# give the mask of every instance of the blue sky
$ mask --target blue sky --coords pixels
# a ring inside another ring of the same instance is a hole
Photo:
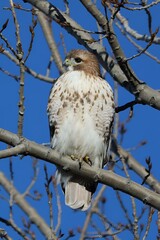
[[[136,159],[143,165],[145,165],[145,158],[151,156],[153,166],[152,173],[160,181],[160,133],[159,122],[160,120],[159,111],[147,106],[139,105],[134,108],[134,116],[127,125],[127,132],[124,138],[123,147],[129,149],[135,146],[142,140],[146,140],[148,144],[131,152]],[[29,139],[39,143],[45,143],[49,142],[49,133],[46,109],[51,84],[34,79],[31,75],[25,74],[25,108],[24,131],[24,136]],[[0,123],[0,127],[8,130],[17,133],[18,105],[19,98],[18,94],[19,86],[18,82],[4,74],[0,70],[0,108],[1,112]],[[50,53],[42,32],[39,24],[35,31],[35,37],[32,52],[26,64],[37,72],[45,75],[47,66],[50,58]],[[139,78],[155,89],[160,89],[160,78],[159,80],[160,69],[159,64],[143,55],[131,61],[131,65]],[[26,157],[21,160],[13,156],[14,182],[16,187],[22,194],[30,182],[33,176],[32,165],[32,158]],[[44,185],[45,179],[43,167],[46,162],[40,161],[38,163],[39,173],[37,181],[31,192],[37,189],[42,195],[42,201],[36,202],[28,198],[29,203],[33,205],[42,217],[49,223],[49,213]],[[62,223],[61,228],[66,238],[68,229],[73,229],[76,233],[76,228],[83,225],[85,218],[85,213],[75,212],[64,206],[63,194],[60,192],[62,207]],[[84,27],[89,30],[96,30],[95,20],[91,17],[86,17],[87,12],[78,1],[69,1],[71,6],[71,16]],[[3,7],[9,6],[9,1],[1,0],[0,5],[0,27],[9,18],[8,26],[3,33],[13,47],[15,47],[15,30],[11,13],[9,10],[4,10]],[[113,220],[120,221],[124,216],[120,209],[113,190],[107,187],[106,197],[107,201],[105,211],[107,217]],[[68,35],[65,31],[55,23],[53,23],[53,30],[62,58],[64,58],[64,53],[60,38],[60,33],[63,33],[67,51],[76,48],[82,48],[73,37]],[[27,52],[30,36],[28,28],[31,23],[31,17],[29,13],[17,11],[18,19],[20,23],[20,27],[21,37],[25,53]],[[145,14],[140,15],[140,12],[129,12],[123,9],[122,13],[130,20],[130,26],[145,34],[149,33],[146,29],[147,22],[147,18]],[[119,41],[124,49],[127,58],[136,53],[136,49],[120,34],[118,29],[115,28],[119,37]],[[0,66],[14,74],[18,74],[18,67],[1,54],[0,57]],[[132,95],[119,86],[119,106],[134,99]],[[160,25],[159,14],[159,5],[151,9],[153,16],[153,32]],[[0,217],[9,218],[8,203],[0,198]],[[9,159],[0,160],[0,169],[10,180],[9,163]],[[153,218],[153,222],[150,235],[155,238],[157,234],[156,222],[157,218],[156,213]],[[14,206],[14,216],[20,225],[21,217],[25,215]],[[58,72],[53,62],[50,75],[53,79],[59,77]],[[0,223],[0,228],[5,228],[10,236],[14,239],[21,239],[4,225]],[[160,58],[159,46],[151,46],[151,53]],[[65,11],[63,1],[54,0],[54,5]],[[129,110],[120,113],[120,120],[125,121],[128,116]],[[127,207],[130,208],[131,204],[129,197],[123,193],[123,198]],[[52,164],[47,164],[49,175],[54,174],[55,168]],[[140,183],[142,182],[135,174],[131,173],[132,179]],[[131,235],[127,233],[120,235],[120,239],[128,239]],[[110,54],[112,52],[105,39],[104,44]],[[107,79],[113,87],[113,81],[107,73]],[[8,196],[0,186],[0,195]],[[139,214],[142,205],[138,200],[137,207]],[[14,1],[21,4],[27,8],[31,7],[27,4],[23,4],[22,1]],[[0,149],[4,149],[7,145],[0,143]],[[116,171],[121,175],[123,175],[122,171],[117,168]],[[56,220],[56,208],[54,208],[54,215]],[[54,198],[53,207],[57,203]],[[44,239],[40,235],[38,239]],[[0,40],[1,45],[3,40]],[[77,237],[72,239],[78,239]]]

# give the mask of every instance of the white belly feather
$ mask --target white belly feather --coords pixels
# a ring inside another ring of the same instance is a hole
[[[105,157],[109,142],[107,139],[110,132],[110,127],[114,112],[113,105],[113,96],[112,91],[107,82],[96,76],[96,78],[90,76],[86,76],[83,71],[71,71],[61,76],[51,91],[50,102],[48,105],[49,120],[52,127],[54,123],[56,128],[55,133],[51,141],[51,146],[63,155],[74,155],[78,157],[82,157],[89,156],[93,164],[102,167],[102,162]]]

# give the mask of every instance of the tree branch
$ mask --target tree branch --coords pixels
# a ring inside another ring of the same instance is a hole
[[[114,32],[112,25],[108,22],[106,18],[91,1],[85,0],[81,0],[82,3],[86,8],[91,15],[96,19],[98,23],[102,28],[102,29],[106,31],[108,41],[111,47],[119,66],[127,78],[127,83],[126,81],[124,85],[121,85],[124,87],[130,92],[136,96],[136,99],[140,101],[153,107],[154,103],[154,94],[149,100],[148,98],[151,92],[149,94],[150,88],[143,82],[138,79],[130,65],[128,63],[125,55],[119,43],[116,35]],[[146,97],[142,94],[147,90]],[[159,96],[160,98],[160,94],[157,92]],[[158,108],[159,110],[160,108],[160,104]]]
[[[132,181],[118,175],[112,172],[97,168],[91,167],[84,163],[79,170],[79,163],[70,159],[69,157],[62,156],[56,151],[36,143],[28,140],[28,139],[18,137],[17,135],[3,129],[0,129],[0,140],[12,146],[16,146],[21,144],[25,145],[24,155],[28,155],[33,156],[37,158],[42,159],[53,164],[60,166],[65,170],[83,177],[91,181],[97,181],[104,184],[128,194],[140,200],[145,204],[147,204],[159,210],[160,210],[160,198],[158,194]]]
[[[144,167],[137,161],[133,157],[129,152],[125,151],[122,147],[118,145],[117,147],[118,149],[117,153],[114,153],[121,158],[122,157],[125,161],[129,168],[131,169],[135,172],[143,179],[144,179],[147,174],[147,173]],[[147,184],[158,193],[160,193],[160,183],[156,180],[152,174],[150,174],[150,175],[147,179],[145,183]]]
[[[32,75],[34,78],[38,78],[38,79],[48,83],[54,83],[55,79],[53,79],[53,78],[42,75],[36,72],[24,64],[25,70],[28,74]],[[2,50],[1,54],[5,55],[5,56],[17,65],[19,66],[19,62],[17,58],[12,55],[9,51],[2,49]],[[16,79],[19,80],[19,79],[20,78]]]
[[[43,235],[47,237],[47,239],[50,239],[51,233],[51,231],[49,227],[45,222],[38,214],[35,210],[35,209],[31,207],[23,197],[6,178],[2,172],[0,172],[0,183],[8,193],[12,194],[14,200],[19,207],[27,214],[30,219],[38,228]],[[58,238],[54,237],[53,240],[55,239],[56,240]],[[15,138],[14,140],[16,140]],[[52,236],[53,238],[53,235]]]
[[[124,71],[127,71],[127,77],[125,75],[119,66],[108,54],[105,49],[90,36],[90,34],[86,33],[83,28],[70,18],[70,17],[63,13],[53,5],[46,1],[40,0],[42,1],[32,0],[25,0],[25,2],[28,2],[58,23],[61,27],[65,28],[67,32],[77,39],[78,42],[86,47],[90,51],[97,55],[100,63],[111,75],[114,79],[116,81],[136,97],[136,99],[144,104],[150,105],[152,107],[160,110],[160,92],[157,91],[151,88],[136,78],[136,83],[133,87],[133,81],[131,81],[133,78],[132,74],[129,73],[129,69],[125,67]],[[100,25],[105,25],[106,21],[105,17],[101,14],[104,18],[101,19],[101,22],[98,21]],[[126,78],[129,76],[131,76],[131,79]],[[126,65],[123,63],[123,67]],[[99,11],[97,14],[98,15]],[[105,23],[104,21],[105,18]]]
[[[52,55],[54,61],[58,69],[60,74],[64,73],[65,71],[64,67],[62,65],[62,60],[60,54],[59,54],[57,46],[53,36],[52,27],[51,29],[51,24],[47,18],[42,12],[38,11],[37,12],[38,19],[43,31],[45,37],[47,42]]]
[[[131,28],[128,20],[123,15],[122,16],[120,12],[117,12],[115,16],[122,26],[123,26],[125,33],[127,33],[132,37],[137,40],[145,41],[146,42],[150,42],[151,40],[151,36],[147,36],[149,35],[145,34],[146,35],[138,33],[136,30]],[[111,7],[110,3],[106,1],[105,3],[107,7],[111,12],[113,15],[114,13],[115,9]],[[154,44],[158,44],[159,46],[160,42],[160,38],[156,36],[153,41]]]

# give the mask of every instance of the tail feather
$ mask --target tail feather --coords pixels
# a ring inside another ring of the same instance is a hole
[[[90,206],[91,202],[91,198],[92,194],[90,191],[86,190],[85,186],[79,184],[79,183],[68,181],[65,187],[65,204],[74,209],[81,209],[83,211],[87,210]]]

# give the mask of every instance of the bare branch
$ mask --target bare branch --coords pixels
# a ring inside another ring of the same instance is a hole
[[[133,157],[130,153],[124,150],[121,146],[116,143],[115,139],[112,139],[112,150],[115,154],[121,158],[121,157],[126,160],[125,161],[130,169],[133,169],[143,180],[146,176],[146,169],[137,161]],[[154,178],[152,174],[150,174],[150,175],[147,179],[145,183],[147,184],[158,193],[160,193],[160,183]]]
[[[128,108],[133,108],[133,106],[139,103],[137,100],[135,100],[130,102],[129,102],[125,104],[122,106],[116,107],[116,111],[115,109],[116,113],[123,111]]]
[[[121,177],[114,173],[110,171],[106,171],[102,169],[90,167],[86,164],[82,164],[81,169],[79,169],[79,163],[70,159],[69,157],[63,157],[57,152],[49,148],[43,146],[34,142],[32,142],[24,138],[22,139],[15,134],[3,129],[0,129],[0,141],[6,142],[8,144],[14,146],[18,145],[21,141],[25,145],[25,149],[24,154],[26,155],[30,155],[35,157],[57,165],[63,167],[64,170],[73,172],[87,179],[98,181],[115,189],[119,190],[128,194],[140,200],[145,204],[152,206],[158,210],[160,210],[160,199],[158,194],[132,181],[125,178]]]
[[[8,193],[12,194],[13,198],[15,202],[28,216],[33,223],[38,227],[40,232],[49,239],[50,235],[50,229],[43,219],[41,218],[35,210],[35,209],[31,207],[23,197],[13,186],[6,178],[2,172],[0,172],[0,185],[4,186],[3,187]],[[52,239],[56,239],[58,238],[54,238]]]
[[[1,34],[6,28],[8,24],[9,20],[8,18],[5,23],[3,25],[0,31]]]
[[[54,227],[53,218],[53,208],[52,201],[53,195],[51,191],[50,190],[50,184],[52,181],[52,176],[49,178],[48,176],[47,167],[45,164],[44,167],[45,177],[46,181],[45,186],[48,199],[49,212],[50,222],[50,227],[51,235],[54,234],[53,227]]]
[[[119,21],[123,27],[125,32],[129,34],[129,35],[133,37],[137,40],[145,41],[146,42],[150,42],[151,38],[150,36],[139,34],[141,33],[136,32],[136,30],[131,28],[129,25],[129,23],[127,19],[126,17],[125,19],[124,15],[123,17],[119,11],[116,15],[116,17]],[[154,44],[158,44],[160,43],[160,39],[159,37],[155,37],[153,41]],[[107,4],[108,9],[113,13],[114,9],[109,6],[111,5]]]
[[[61,74],[65,72],[65,70],[62,65],[62,60],[58,51],[58,49],[56,43],[54,39],[53,33],[51,28],[51,24],[49,19],[47,19],[46,14],[45,16],[42,12],[38,11],[37,10],[38,19],[40,23],[45,37],[48,44],[50,50],[52,54],[53,59],[56,65],[59,70],[60,75]]]
[[[0,222],[2,222],[8,226],[12,226],[10,227],[13,228],[15,232],[16,232],[21,236],[22,236],[24,240],[28,240],[28,239],[25,234],[21,229],[16,226],[17,225],[13,223],[13,221],[5,219],[1,217],[0,218]],[[9,240],[11,239],[9,238],[5,238]]]
[[[10,238],[6,231],[4,229],[0,228],[0,238],[1,238],[5,240],[12,240],[12,238]]]
[[[38,174],[39,169],[37,167],[37,163],[36,165],[37,161],[35,158],[33,161],[33,168],[34,174],[32,179],[29,185],[26,189],[24,193],[23,192],[23,197],[28,196],[30,196],[30,191],[36,182]],[[36,192],[35,191],[36,198],[37,196],[36,200],[40,198],[40,195]]]
[[[19,62],[20,72],[20,76],[19,93],[19,101],[18,105],[19,109],[18,122],[18,133],[21,137],[23,133],[24,111],[25,109],[24,106],[24,78],[25,72],[23,58],[24,53],[23,50],[20,35],[20,29],[16,14],[15,12],[13,0],[10,0],[11,9],[14,21],[16,32],[16,45],[17,59]]]
[[[15,75],[4,69],[0,67],[0,71],[7,75],[8,76],[13,78],[17,81],[19,81],[20,77],[19,79],[19,76]]]
[[[116,23],[116,24],[122,33],[129,41],[130,42],[136,47],[138,52],[141,52],[141,54],[143,53],[147,56],[154,60],[159,64],[160,62],[160,60],[155,56],[149,52],[147,51],[143,52],[144,48],[143,48],[133,40],[131,36],[128,35],[130,34],[127,34],[121,25],[117,22]],[[137,56],[136,54],[135,56]]]
[[[42,75],[36,72],[30,68],[26,65],[24,63],[25,70],[26,72],[33,76],[33,77],[48,83],[52,83],[56,80],[55,79]],[[7,57],[17,65],[19,66],[19,62],[17,58],[12,55],[9,51],[3,49],[1,52],[3,54]],[[19,76],[18,79],[19,81]]]
[[[92,216],[92,215],[97,207],[98,201],[99,203],[100,198],[105,190],[106,188],[106,186],[102,186],[98,194],[94,200],[94,201],[90,209],[89,210],[89,211],[85,220],[85,222],[81,231],[81,235],[80,240],[83,240],[85,237],[88,226],[90,222],[90,220]]]
[[[147,224],[145,233],[142,240],[145,240],[147,238],[151,224],[153,215],[154,213],[154,209],[153,208],[149,208],[149,211]]]
[[[11,157],[12,156],[16,156],[22,153],[24,153],[25,149],[25,145],[24,144],[20,144],[16,146],[15,147],[0,151],[0,159],[5,158]]]
[[[57,182],[55,177],[52,177],[52,179],[54,190],[56,195],[57,203],[58,214],[56,215],[58,215],[57,218],[57,225],[55,226],[55,230],[54,230],[56,234],[60,228],[62,215],[62,209],[60,200],[60,196],[57,188]]]
[[[84,45],[87,49],[97,55],[98,58],[103,67],[110,73],[114,80],[119,82],[119,84],[125,88],[130,92],[135,95],[138,100],[143,103],[151,106],[157,109],[160,109],[160,92],[157,91],[151,88],[136,78],[135,78],[134,74],[128,67],[126,62],[124,58],[119,59],[119,63],[123,69],[122,71],[118,65],[115,62],[108,54],[102,46],[96,42],[94,42],[92,37],[88,33],[81,31],[75,29],[82,29],[81,27],[65,14],[63,13],[54,6],[46,1],[26,0],[26,2],[30,3],[48,16],[49,16],[55,21],[63,27],[78,40],[79,43]],[[95,16],[99,16],[98,22],[102,27],[106,25],[106,18],[98,11]],[[88,6],[92,11],[91,5],[93,4],[89,1],[87,1]],[[114,47],[112,43],[113,50],[115,50],[117,42]],[[127,75],[126,75],[122,72],[124,71]],[[117,57],[118,59],[118,54]],[[115,40],[115,36],[114,37]]]
[[[32,12],[32,26],[29,27],[29,28],[31,35],[30,44],[29,45],[28,52],[24,60],[24,64],[26,62],[31,52],[33,45],[34,37],[35,35],[34,30],[37,25],[37,20],[34,19],[34,15]]]

